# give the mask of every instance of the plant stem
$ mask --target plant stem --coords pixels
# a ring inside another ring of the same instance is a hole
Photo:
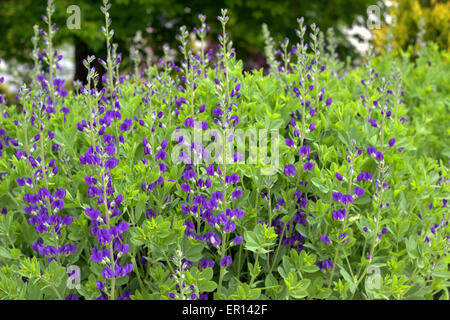
[[[287,224],[286,222],[283,226],[282,232],[280,236],[279,242],[275,253],[274,256],[272,264],[268,274],[272,274],[271,273],[274,267],[276,260],[277,259],[279,250],[281,246],[281,241],[282,243],[283,236],[286,230],[286,226]],[[269,261],[268,262],[269,264]]]

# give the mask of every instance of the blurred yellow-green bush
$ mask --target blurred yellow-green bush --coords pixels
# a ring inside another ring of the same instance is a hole
[[[410,45],[417,46],[417,36],[420,30],[421,23],[424,29],[423,41],[432,41],[438,44],[441,49],[448,49],[450,41],[449,23],[450,17],[450,1],[446,0],[442,1],[434,0],[394,0],[389,9],[389,15],[393,18],[395,23],[392,28],[385,24],[378,30],[373,30],[375,34],[374,41],[375,46],[384,51],[383,46],[389,43],[389,28],[394,38],[392,42],[395,48],[401,48],[405,49]]]

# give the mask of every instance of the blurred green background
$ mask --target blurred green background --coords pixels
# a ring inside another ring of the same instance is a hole
[[[123,66],[130,71],[129,51],[135,37],[139,35],[142,49],[151,49],[154,61],[162,55],[162,45],[166,43],[176,49],[178,45],[176,38],[180,26],[185,25],[191,30],[199,25],[198,14],[206,14],[209,28],[209,43],[212,48],[216,45],[217,33],[220,25],[216,18],[219,14],[221,8],[229,8],[230,21],[227,26],[239,58],[243,60],[245,70],[266,66],[261,25],[266,23],[276,43],[288,37],[296,42],[295,29],[298,25],[296,18],[303,16],[307,25],[315,22],[324,33],[329,27],[334,29],[339,45],[337,50],[343,62],[349,56],[352,60],[362,53],[349,40],[344,32],[357,26],[364,28],[367,20],[367,8],[372,5],[377,5],[380,9],[382,22],[386,21],[386,16],[390,14],[390,20],[396,21],[394,28],[389,28],[383,23],[382,28],[373,32],[366,30],[373,37],[371,41],[382,51],[385,44],[389,41],[399,48],[405,48],[410,45],[414,45],[421,22],[426,30],[425,39],[435,41],[442,47],[448,48],[450,7],[449,1],[413,0],[388,1],[360,0],[319,0],[311,1],[289,0],[243,0],[215,1],[197,0],[187,1],[165,0],[111,0],[111,9],[112,27],[115,31],[114,39],[123,55]],[[56,0],[56,10],[54,21],[60,31],[55,40],[57,45],[70,44],[74,51],[71,57],[74,67],[73,79],[85,79],[85,71],[82,65],[82,59],[92,53],[97,57],[104,57],[106,53],[104,37],[99,28],[104,24],[104,17],[100,9],[103,0]],[[47,0],[0,0],[0,28],[2,39],[0,43],[0,57],[14,67],[19,63],[26,64],[31,62],[30,54],[32,46],[30,39],[33,34],[33,25],[38,24],[44,29],[44,24],[41,18],[47,4]],[[66,9],[71,5],[78,5],[81,10],[81,26],[79,30],[67,28],[66,23],[69,16]]]

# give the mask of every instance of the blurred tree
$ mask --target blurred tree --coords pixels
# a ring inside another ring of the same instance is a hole
[[[186,25],[191,29],[199,24],[197,17],[199,13],[206,14],[207,22],[211,29],[210,35],[215,37],[220,25],[216,19],[222,8],[228,8],[230,17],[229,31],[240,58],[245,60],[252,56],[260,57],[264,46],[261,28],[262,23],[266,22],[275,41],[282,40],[286,36],[297,42],[294,30],[298,27],[296,18],[304,15],[307,26],[314,22],[324,31],[330,27],[335,28],[339,40],[344,38],[338,26],[349,26],[358,15],[364,15],[371,0],[320,0],[312,1],[290,0],[283,1],[269,0],[222,0],[216,1],[194,0],[184,2],[176,0],[111,0],[112,6],[110,12],[115,33],[113,40],[119,44],[119,51],[123,52],[124,58],[128,57],[131,40],[139,30],[157,55],[162,53],[162,44],[167,43],[173,47],[178,46],[175,37],[181,25]],[[105,23],[100,8],[102,0],[56,0],[56,11],[54,19],[60,31],[55,39],[56,43],[71,42],[75,45],[76,71],[75,78],[83,80],[85,76],[81,62],[89,53],[103,58],[105,54],[105,42],[99,27]],[[7,60],[15,59],[22,62],[30,61],[29,54],[31,47],[30,39],[33,33],[32,26],[37,23],[43,26],[40,16],[44,13],[47,1],[43,0],[1,0],[0,27],[2,38],[0,45],[0,56]],[[67,12],[67,7],[75,4],[81,8],[81,29],[71,29],[66,26],[67,19],[71,14]],[[349,43],[343,42],[340,51],[346,55],[354,53]]]
[[[423,41],[431,41],[435,42],[443,49],[449,49],[450,39],[450,2],[447,0],[394,0],[389,9],[389,14],[392,18],[394,22],[392,28],[386,24],[379,30],[374,30],[375,35],[374,44],[383,52],[383,46],[392,41],[395,48],[407,49],[408,45],[416,46],[421,27],[425,31],[421,36]]]

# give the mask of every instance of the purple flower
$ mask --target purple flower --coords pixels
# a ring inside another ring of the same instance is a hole
[[[362,188],[355,187],[354,191],[352,192],[358,197],[362,197],[364,194],[364,189]]]
[[[217,108],[213,109],[213,115],[216,117],[221,117],[223,114],[222,110],[220,108]]]
[[[307,161],[304,166],[303,169],[305,171],[310,171],[314,169],[315,165],[315,163],[311,161]]]
[[[396,140],[397,139],[393,138],[389,140],[389,146],[392,147],[393,147],[396,141]]]
[[[231,257],[230,256],[226,256],[222,258],[219,263],[221,267],[229,267],[231,265],[232,261]]]
[[[185,120],[184,125],[187,127],[194,127],[195,123],[192,117],[189,117]]]
[[[235,184],[239,182],[240,181],[240,177],[237,173],[233,173],[231,176],[231,183]]]
[[[329,238],[327,234],[323,235],[321,235],[320,238],[321,242],[325,244],[329,244],[331,243]]]
[[[236,226],[234,222],[228,221],[224,226],[223,231],[227,233],[229,233],[233,232],[236,228]]]
[[[207,130],[209,126],[209,123],[205,121],[206,122],[202,122],[201,126],[203,131]]]
[[[125,119],[123,123],[121,124],[119,129],[120,129],[121,132],[127,131],[131,128],[132,122],[133,121],[130,117],[129,119]]]
[[[119,162],[118,159],[115,158],[111,158],[107,160],[105,164],[105,168],[112,170],[113,169],[117,166],[118,162]]]
[[[96,284],[97,289],[100,291],[104,291],[105,289],[104,283],[101,281],[97,281]]]
[[[377,151],[376,147],[368,147],[367,150],[368,155],[373,156],[377,153]]]
[[[345,218],[346,214],[346,210],[344,209],[340,209],[338,210],[334,210],[332,214],[332,219],[335,220],[343,221]]]
[[[106,154],[109,156],[113,156],[115,154],[116,150],[115,146],[113,144],[109,144],[111,145],[108,145],[105,149]]]
[[[209,232],[207,236],[206,241],[207,244],[211,244],[214,247],[216,247],[221,244],[221,241],[220,237],[216,234],[212,232]]]
[[[130,300],[131,292],[132,291],[128,289],[126,290],[125,290],[123,294],[121,295],[123,296],[118,297],[117,300]]]
[[[383,161],[384,157],[382,152],[377,152],[375,158],[377,161]]]
[[[343,195],[341,192],[333,192],[332,197],[333,197],[333,201],[340,202],[341,199]]]
[[[112,235],[109,229],[98,229],[96,235],[100,244],[100,245],[104,245],[112,241]]]
[[[363,172],[358,175],[357,180],[358,182],[363,181],[372,181],[373,178],[370,172]]]
[[[71,216],[67,216],[63,218],[61,222],[62,225],[70,225],[72,223],[73,219]]]
[[[332,98],[330,97],[328,97],[326,101],[326,106],[327,106],[331,105],[332,101]]]
[[[309,146],[302,146],[299,150],[298,152],[301,157],[303,155],[307,157],[305,158],[309,158],[310,154],[310,150]]]
[[[333,262],[327,259],[326,260],[316,263],[316,265],[321,269],[319,270],[326,269],[333,269],[334,267]]]
[[[164,163],[159,163],[158,165],[160,169],[161,174],[163,174],[167,169],[167,165]]]
[[[104,268],[101,272],[102,277],[105,279],[115,278],[114,277],[115,275],[113,271],[108,267]]]
[[[237,187],[232,193],[232,194],[231,198],[234,199],[239,199],[242,195],[243,191],[241,189],[237,189]]]
[[[232,245],[233,246],[240,245],[242,243],[243,239],[243,237],[242,236],[238,236],[233,240]]]
[[[286,146],[291,147],[295,146],[294,145],[294,141],[290,138],[286,138],[285,140]]]
[[[214,176],[215,172],[214,171],[214,166],[212,163],[210,166],[206,167],[206,171],[209,176]]]
[[[344,204],[348,204],[353,203],[353,197],[351,195],[343,194],[340,200],[341,203]]]
[[[285,166],[284,171],[284,175],[287,176],[294,176],[296,172],[296,169],[294,165],[290,164],[289,164]]]
[[[24,186],[25,184],[25,179],[23,178],[17,178],[16,181],[17,185],[20,186]]]
[[[167,158],[167,154],[165,150],[162,149],[157,153],[156,158],[158,160],[165,160]]]
[[[337,171],[335,175],[338,180],[341,181],[343,180],[343,176],[338,172]]]
[[[191,191],[190,186],[187,184],[182,183],[180,186],[181,186],[181,190],[184,192],[188,192],[187,193]]]
[[[201,260],[200,260],[198,268],[201,270],[207,268],[213,268],[215,263],[214,261],[207,259],[203,259]]]
[[[343,242],[347,243],[349,242],[349,238],[347,237],[347,233],[343,233],[339,235],[338,240]]]

